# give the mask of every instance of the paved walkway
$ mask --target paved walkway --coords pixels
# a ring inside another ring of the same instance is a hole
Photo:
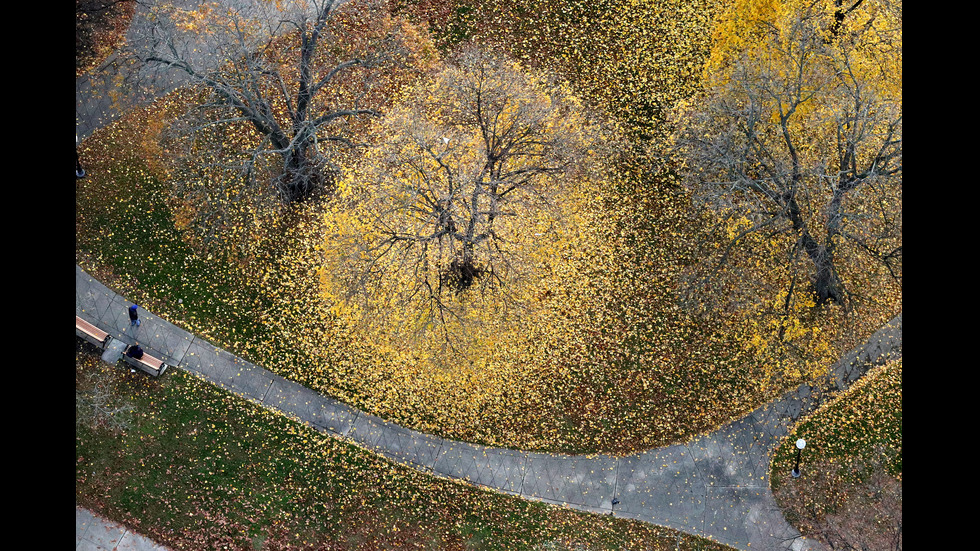
[[[141,326],[134,331],[129,325],[126,309],[131,303],[76,267],[76,313],[114,336],[118,343],[130,344],[137,338],[147,352],[185,370],[336,437],[346,439],[393,460],[431,474],[478,484],[514,495],[589,511],[636,519],[711,538],[739,549],[816,549],[820,547],[802,537],[786,523],[769,493],[768,455],[802,413],[815,406],[809,389],[805,387],[719,430],[685,443],[627,456],[574,456],[524,452],[455,442],[408,430],[323,396],[236,357],[144,310]],[[119,109],[150,99],[180,84],[180,80],[159,79],[150,73],[76,79],[76,134],[80,139],[113,120]],[[901,355],[901,315],[834,367],[841,389],[863,373],[870,362]],[[118,527],[76,509],[76,549],[109,549],[114,538],[122,549],[152,549],[157,547],[125,531],[102,537]],[[135,41],[146,34],[141,11],[131,25],[129,40]],[[112,364],[118,359],[120,348],[114,347],[103,357]],[[238,8],[246,0],[221,0]],[[201,0],[173,0],[193,5]]]
[[[577,456],[508,450],[448,440],[400,427],[326,397],[235,356],[143,309],[140,328],[131,328],[126,311],[130,303],[76,266],[76,314],[111,334],[118,341],[128,344],[137,339],[148,353],[226,389],[307,424],[323,432],[357,444],[397,462],[434,475],[481,485],[509,494],[596,513],[609,514],[654,523],[716,540],[739,549],[820,549],[813,541],[802,538],[786,522],[770,494],[768,472],[769,454],[803,412],[811,411],[818,403],[806,386],[712,433],[684,443],[627,456]],[[840,388],[844,388],[873,364],[901,355],[901,314],[833,368]],[[112,364],[120,358],[117,347],[103,357]]]
[[[99,517],[87,510],[76,506],[76,551],[162,551],[167,548],[158,545],[153,541],[131,531],[126,527]]]

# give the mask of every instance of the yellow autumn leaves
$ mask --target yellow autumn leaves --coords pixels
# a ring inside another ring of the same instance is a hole
[[[803,292],[786,308],[788,275],[766,263],[786,249],[783,241],[753,237],[736,270],[720,274],[711,284],[730,308],[698,313],[683,297],[695,267],[745,228],[748,220],[735,218],[715,236],[669,170],[658,171],[668,131],[665,112],[699,88],[712,34],[716,2],[535,2],[516,0],[484,9],[485,33],[513,52],[504,72],[490,74],[489,88],[508,77],[518,84],[497,113],[500,132],[533,113],[539,138],[507,166],[511,173],[559,166],[534,161],[546,152],[577,161],[510,193],[523,192],[524,201],[507,202],[489,192],[492,177],[482,180],[483,192],[473,194],[493,145],[466,123],[458,67],[444,64],[398,94],[392,79],[367,90],[364,104],[383,105],[384,118],[357,122],[356,135],[370,146],[334,157],[344,168],[333,196],[296,207],[287,221],[268,211],[232,202],[241,194],[218,169],[218,157],[191,150],[216,168],[197,171],[170,204],[182,231],[213,202],[242,209],[226,227],[219,247],[238,251],[227,278],[262,299],[221,296],[225,288],[206,280],[223,312],[262,328],[244,344],[233,332],[231,348],[247,348],[251,360],[362,409],[419,430],[498,445],[563,451],[632,450],[666,443],[718,425],[780,390],[769,383],[803,379],[825,366],[902,307],[900,287],[850,319],[817,313]],[[438,293],[467,239],[474,244],[474,268],[494,270],[460,292]],[[628,142],[617,166],[606,149],[624,144],[619,138],[598,141],[588,130],[590,110],[614,114],[623,134],[647,140]],[[852,262],[854,288],[876,297],[882,274]],[[252,138],[231,128],[211,138],[232,150]],[[513,14],[521,5],[552,24]],[[222,322],[195,321],[203,333],[213,333]],[[555,135],[564,138],[562,151],[545,149]],[[781,354],[791,344],[805,360]],[[440,231],[459,233],[460,238],[434,238]],[[362,22],[352,15],[346,22],[355,31]],[[474,233],[467,237],[465,225],[475,219]],[[429,51],[418,36],[420,59]],[[322,99],[331,103],[353,88]],[[215,250],[214,262],[231,257]]]
[[[495,68],[491,73],[482,65],[449,66],[405,93],[406,100],[379,123],[374,146],[340,182],[337,196],[323,215],[323,268],[319,272],[323,300],[349,337],[366,348],[366,361],[344,377],[371,380],[372,401],[385,402],[384,395],[454,431],[485,425],[487,418],[539,401],[541,382],[561,375],[549,372],[549,358],[567,332],[568,316],[586,307],[589,265],[614,245],[605,230],[596,201],[606,183],[593,177],[606,162],[579,104],[566,90],[552,88],[514,62],[472,54]],[[480,272],[470,288],[452,288],[444,276],[471,246],[474,264]]]

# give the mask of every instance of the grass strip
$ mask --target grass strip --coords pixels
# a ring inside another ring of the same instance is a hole
[[[76,432],[76,503],[174,548],[249,549],[317,548],[322,549],[573,549],[665,549],[703,550],[726,549],[719,544],[640,522],[549,506],[430,476],[391,463],[350,444],[331,438],[176,369],[158,380],[102,364],[97,357],[78,342],[76,389],[84,395],[97,383],[111,390],[111,405],[130,405],[123,429],[93,423],[90,416],[80,414]]]

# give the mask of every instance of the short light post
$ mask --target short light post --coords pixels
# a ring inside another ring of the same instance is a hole
[[[801,438],[796,441],[797,452],[796,463],[791,473],[794,478],[798,478],[801,475],[799,467],[801,457],[801,453],[804,448],[806,444],[805,440]]]

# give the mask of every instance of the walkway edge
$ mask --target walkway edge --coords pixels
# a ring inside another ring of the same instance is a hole
[[[407,429],[337,401],[241,359],[151,313],[141,314],[142,326],[132,329],[125,311],[131,304],[76,266],[76,314],[126,343],[139,339],[142,346],[172,364],[251,401],[400,464],[428,474],[542,502],[600,514],[613,514],[683,531],[741,549],[820,549],[816,542],[803,538],[786,522],[771,496],[768,481],[768,455],[801,416],[817,407],[821,396],[805,385],[709,434],[697,436],[687,442],[625,456],[595,455],[581,456],[518,451],[453,441]],[[872,366],[901,355],[901,313],[865,343],[841,359],[832,369],[836,388],[843,389]]]

